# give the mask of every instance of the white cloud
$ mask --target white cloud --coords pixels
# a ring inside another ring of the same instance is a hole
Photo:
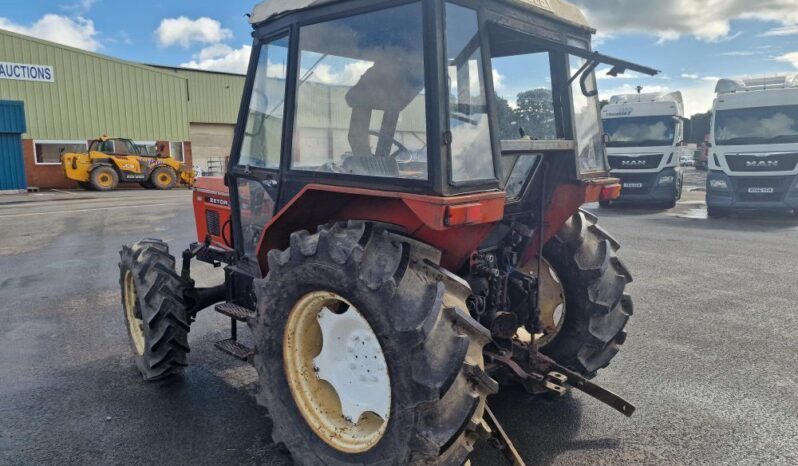
[[[159,27],[155,32],[160,46],[166,46],[179,45],[187,49],[192,43],[211,44],[216,44],[233,37],[232,31],[222,27],[220,22],[211,18],[205,17],[201,17],[193,20],[184,16],[176,18],[166,18],[162,20]]]
[[[777,59],[775,60],[792,64],[795,68],[798,68],[798,52],[791,52],[775,58]]]
[[[684,73],[680,75],[682,76],[680,77],[687,79],[694,79],[692,80],[698,79],[701,77],[697,74]]]
[[[496,91],[500,91],[504,88],[505,80],[505,76],[500,73],[496,70],[494,69],[492,75],[493,73],[493,80],[494,88]]]
[[[246,73],[251,53],[251,45],[244,45],[238,49],[234,49],[229,46],[221,44],[215,44],[201,50],[195,59],[180,65],[182,67],[214,71],[244,74]]]
[[[98,33],[95,28],[93,21],[79,16],[74,18],[53,14],[46,14],[30,26],[16,24],[6,18],[0,18],[0,28],[14,32],[35,37],[57,43],[96,52],[100,48],[100,44],[96,37]]]
[[[77,14],[85,15],[93,6],[98,0],[79,0],[74,3],[66,4],[61,6],[62,9],[70,11]]]
[[[798,26],[798,10],[794,0],[712,0],[708,1],[682,0],[663,1],[659,0],[575,0],[587,13],[594,26],[604,34],[623,33],[636,33],[651,34],[657,36],[661,42],[677,39],[684,35],[691,35],[701,40],[713,42],[732,39],[738,36],[731,33],[731,21],[735,19],[753,19],[777,22],[785,26]]]
[[[719,54],[722,56],[751,56],[756,55],[756,52],[750,51],[729,51],[731,52],[726,52]]]
[[[758,36],[760,37],[785,36],[794,35],[798,35],[798,25],[794,25],[790,26],[786,26],[772,29],[763,33]]]

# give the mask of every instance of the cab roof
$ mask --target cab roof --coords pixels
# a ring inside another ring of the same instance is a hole
[[[552,15],[563,20],[589,29],[590,25],[581,10],[574,5],[563,0],[501,0],[505,3],[514,4],[528,9],[533,12]],[[283,14],[306,9],[326,4],[342,2],[346,0],[266,0],[256,5],[249,19],[251,24],[258,24]]]

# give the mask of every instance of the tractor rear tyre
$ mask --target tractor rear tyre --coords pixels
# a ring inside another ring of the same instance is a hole
[[[175,271],[175,258],[171,255],[167,244],[157,240],[145,240],[123,248],[120,253],[120,284],[122,292],[122,302],[126,324],[137,367],[146,381],[158,380],[179,373],[186,364],[187,354],[190,350],[188,344],[189,320],[184,299],[185,283]]]
[[[118,185],[119,181],[119,177],[115,169],[109,166],[99,166],[92,171],[90,177],[90,184],[93,189],[97,191],[110,191],[115,189]]]
[[[148,181],[155,189],[162,190],[170,190],[174,188],[177,182],[177,176],[174,170],[169,167],[159,167],[153,171]]]
[[[482,351],[491,334],[469,316],[465,301],[471,290],[466,283],[439,267],[440,251],[366,223],[354,222],[320,227],[318,233],[298,232],[291,235],[289,249],[269,252],[267,278],[256,281],[257,313],[250,323],[255,339],[254,363],[259,375],[258,401],[267,408],[273,421],[273,439],[287,447],[297,464],[326,465],[425,464],[462,465],[466,460],[476,440],[487,432],[483,418],[486,397],[499,387],[484,371]]]
[[[615,254],[620,247],[617,241],[597,225],[597,218],[581,209],[577,214],[567,221],[560,230],[545,246],[544,256],[558,274],[565,292],[565,302],[562,328],[540,351],[569,368],[589,378],[594,377],[599,369],[607,367],[627,337],[624,329],[634,309],[630,296],[624,293],[626,285],[632,281],[631,275]]]

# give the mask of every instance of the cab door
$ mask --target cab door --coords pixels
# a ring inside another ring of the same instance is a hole
[[[247,105],[242,108],[243,114],[239,120],[229,171],[229,179],[233,208],[235,248],[247,258],[257,262],[257,247],[264,228],[274,215],[281,181],[280,162],[284,141],[284,121],[288,71],[289,39],[286,34],[264,42],[256,47],[245,94]]]

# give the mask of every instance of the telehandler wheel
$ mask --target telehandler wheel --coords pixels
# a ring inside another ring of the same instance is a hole
[[[496,391],[499,385],[484,372],[482,349],[489,339],[489,332],[469,316],[465,301],[471,290],[466,283],[438,266],[440,251],[366,223],[354,222],[320,227],[318,233],[298,232],[291,235],[289,249],[269,252],[267,278],[256,281],[257,317],[250,322],[256,340],[254,362],[260,381],[258,400],[272,414],[274,442],[284,444],[298,464],[327,465],[420,464],[464,464],[476,440],[487,432],[483,418],[486,396]]]
[[[136,364],[144,379],[148,381],[161,379],[179,373],[186,364],[186,356],[189,351],[188,340],[189,324],[184,297],[185,283],[175,271],[175,258],[169,254],[168,245],[158,240],[145,240],[135,244],[131,247],[125,246],[120,252],[120,281],[123,309]]]
[[[615,254],[621,245],[596,224],[598,218],[582,210],[567,221],[556,235],[544,247],[544,256],[555,270],[565,291],[565,304],[561,329],[540,351],[562,364],[586,377],[593,377],[599,369],[606,367],[618,352],[626,337],[624,328],[633,312],[633,305],[630,296],[624,293],[626,285],[632,281],[631,275]]]
[[[92,171],[90,177],[90,184],[93,189],[99,191],[110,191],[116,188],[119,182],[119,177],[116,171],[112,167],[106,166],[99,166]]]
[[[175,171],[169,167],[159,167],[153,171],[148,181],[155,189],[162,190],[170,190],[174,188],[177,181],[177,177]]]

